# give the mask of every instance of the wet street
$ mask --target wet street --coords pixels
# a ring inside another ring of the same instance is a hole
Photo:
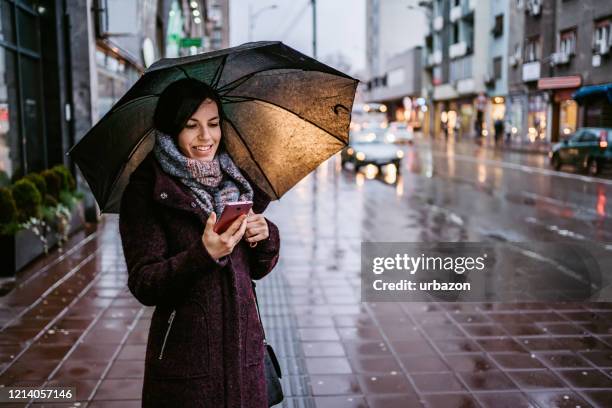
[[[612,302],[432,303],[360,303],[360,246],[362,241],[430,242],[461,241],[523,243],[546,241],[587,244],[602,265],[612,265],[612,232],[611,211],[612,177],[590,178],[569,169],[557,173],[548,168],[546,155],[501,152],[467,143],[419,140],[412,146],[406,146],[399,178],[393,184],[341,169],[338,157],[332,158],[280,200],[271,204],[266,215],[280,227],[281,259],[275,270],[258,285],[258,294],[269,343],[273,345],[281,361],[287,407],[541,407],[612,407]],[[18,286],[0,300],[0,384],[4,386],[76,386],[78,403],[33,404],[29,406],[139,407],[147,332],[153,308],[140,305],[129,293],[116,216],[106,216],[98,228],[74,235],[65,251],[35,262],[20,277]]]

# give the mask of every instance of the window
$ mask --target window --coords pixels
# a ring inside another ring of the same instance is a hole
[[[495,16],[495,22],[492,31],[493,36],[497,38],[498,37],[502,36],[504,28],[503,29],[503,24],[504,18],[503,14],[502,14]]]
[[[494,79],[501,79],[502,75],[502,58],[501,56],[499,57],[495,57],[493,60],[493,75]]]
[[[459,42],[459,23],[453,23],[451,26],[451,36],[450,40],[451,44],[455,44]]]
[[[599,21],[595,23],[595,28],[593,38],[593,50],[594,54],[603,55],[607,54],[609,52],[612,41],[611,38],[611,19],[605,19]]]
[[[576,30],[574,27],[573,29],[565,30],[560,33],[559,52],[565,55],[570,56],[575,55],[576,39]]]
[[[535,36],[537,37],[532,37],[526,40],[524,50],[524,61],[525,63],[537,61],[540,59],[541,50],[540,49],[540,40],[539,36]]]

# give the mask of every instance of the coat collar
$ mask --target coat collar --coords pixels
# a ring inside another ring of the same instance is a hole
[[[193,213],[204,223],[206,222],[206,215],[197,203],[194,195],[188,186],[184,185],[180,180],[175,177],[170,175],[163,170],[152,153],[148,159],[152,162],[154,177],[153,200],[163,205]],[[250,179],[244,171],[240,169],[242,173],[254,190],[253,209],[254,213],[262,213],[266,208],[270,201],[267,195],[254,183]]]

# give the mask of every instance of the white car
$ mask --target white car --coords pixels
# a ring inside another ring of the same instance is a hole
[[[389,143],[413,143],[414,137],[413,129],[403,122],[391,122],[388,126],[385,135],[385,141]]]

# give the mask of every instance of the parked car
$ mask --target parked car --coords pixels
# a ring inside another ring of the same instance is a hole
[[[412,143],[414,139],[413,129],[404,122],[391,122],[388,127],[385,136],[385,140],[390,143]]]
[[[612,163],[612,128],[600,128],[588,127],[586,128],[580,128],[566,139],[561,142],[554,145],[549,154],[551,166],[558,171],[564,164],[570,164],[592,175],[600,173],[602,169]]]
[[[385,137],[386,129],[378,128],[374,128],[351,132],[349,139],[349,144],[341,153],[341,160],[343,168],[346,163],[353,163],[355,171],[359,171],[360,168],[369,164],[373,164],[379,167],[389,164],[394,164],[399,170],[401,160],[404,154],[402,150],[391,144],[385,142]]]

